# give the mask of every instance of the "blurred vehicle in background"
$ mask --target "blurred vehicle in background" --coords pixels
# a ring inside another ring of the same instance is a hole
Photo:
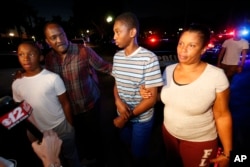
[[[155,34],[144,37],[139,38],[139,45],[144,47],[152,51],[157,55],[160,65],[161,70],[163,71],[165,68],[167,66],[171,64],[177,63],[178,61],[176,48],[177,48],[178,37],[176,36],[162,36]]]

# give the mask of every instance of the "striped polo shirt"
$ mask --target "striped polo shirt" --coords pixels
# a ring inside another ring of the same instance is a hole
[[[115,78],[119,96],[130,108],[132,110],[139,104],[142,98],[139,91],[140,85],[145,85],[146,88],[163,86],[163,82],[161,73],[158,59],[156,55],[151,51],[142,47],[140,47],[130,55],[126,56],[124,50],[118,51],[114,56],[113,63],[113,67],[112,74]],[[130,121],[137,122],[143,122],[149,120],[153,115],[154,110],[152,108],[147,111],[139,115]],[[119,115],[119,111],[118,112]]]

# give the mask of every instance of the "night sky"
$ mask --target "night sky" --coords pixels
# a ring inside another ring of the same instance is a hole
[[[72,8],[73,6],[73,1],[71,0],[28,0],[30,4],[34,7],[34,9],[38,11],[38,16],[43,17],[44,17],[49,20],[52,19],[52,16],[56,16],[60,15],[63,19],[63,20],[67,20],[71,17],[69,16],[73,16]]]
[[[218,1],[204,0],[199,1],[193,0],[167,0],[169,1],[155,0],[150,1],[148,0],[127,0],[113,1],[109,0],[103,1],[97,0],[92,0],[87,2],[82,0],[28,0],[35,8],[38,12],[38,15],[50,19],[54,16],[60,15],[64,20],[68,20],[70,16],[73,16],[73,6],[76,12],[81,17],[96,17],[100,15],[104,12],[109,13],[118,14],[124,11],[131,11],[135,13],[139,18],[147,20],[153,24],[159,19],[160,24],[171,25],[178,24],[182,25],[191,22],[201,22],[205,23],[209,25],[229,25],[236,22],[249,22],[250,18],[250,10],[249,6],[246,1],[242,0],[216,0]]]

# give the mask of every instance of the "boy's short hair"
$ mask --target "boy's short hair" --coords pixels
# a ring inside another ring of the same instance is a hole
[[[130,28],[136,28],[137,33],[136,35],[140,34],[139,33],[139,22],[137,17],[134,13],[130,12],[126,12],[124,13],[123,13],[117,16],[115,20],[116,21],[120,21],[127,25]]]
[[[40,48],[35,42],[31,41],[22,41],[18,46],[18,47],[23,44],[27,44],[33,47],[37,52],[40,57],[42,54],[42,50]]]

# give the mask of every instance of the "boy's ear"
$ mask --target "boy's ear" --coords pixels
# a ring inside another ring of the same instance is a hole
[[[132,28],[130,31],[130,35],[131,37],[135,37],[137,33],[137,32],[136,28]]]

